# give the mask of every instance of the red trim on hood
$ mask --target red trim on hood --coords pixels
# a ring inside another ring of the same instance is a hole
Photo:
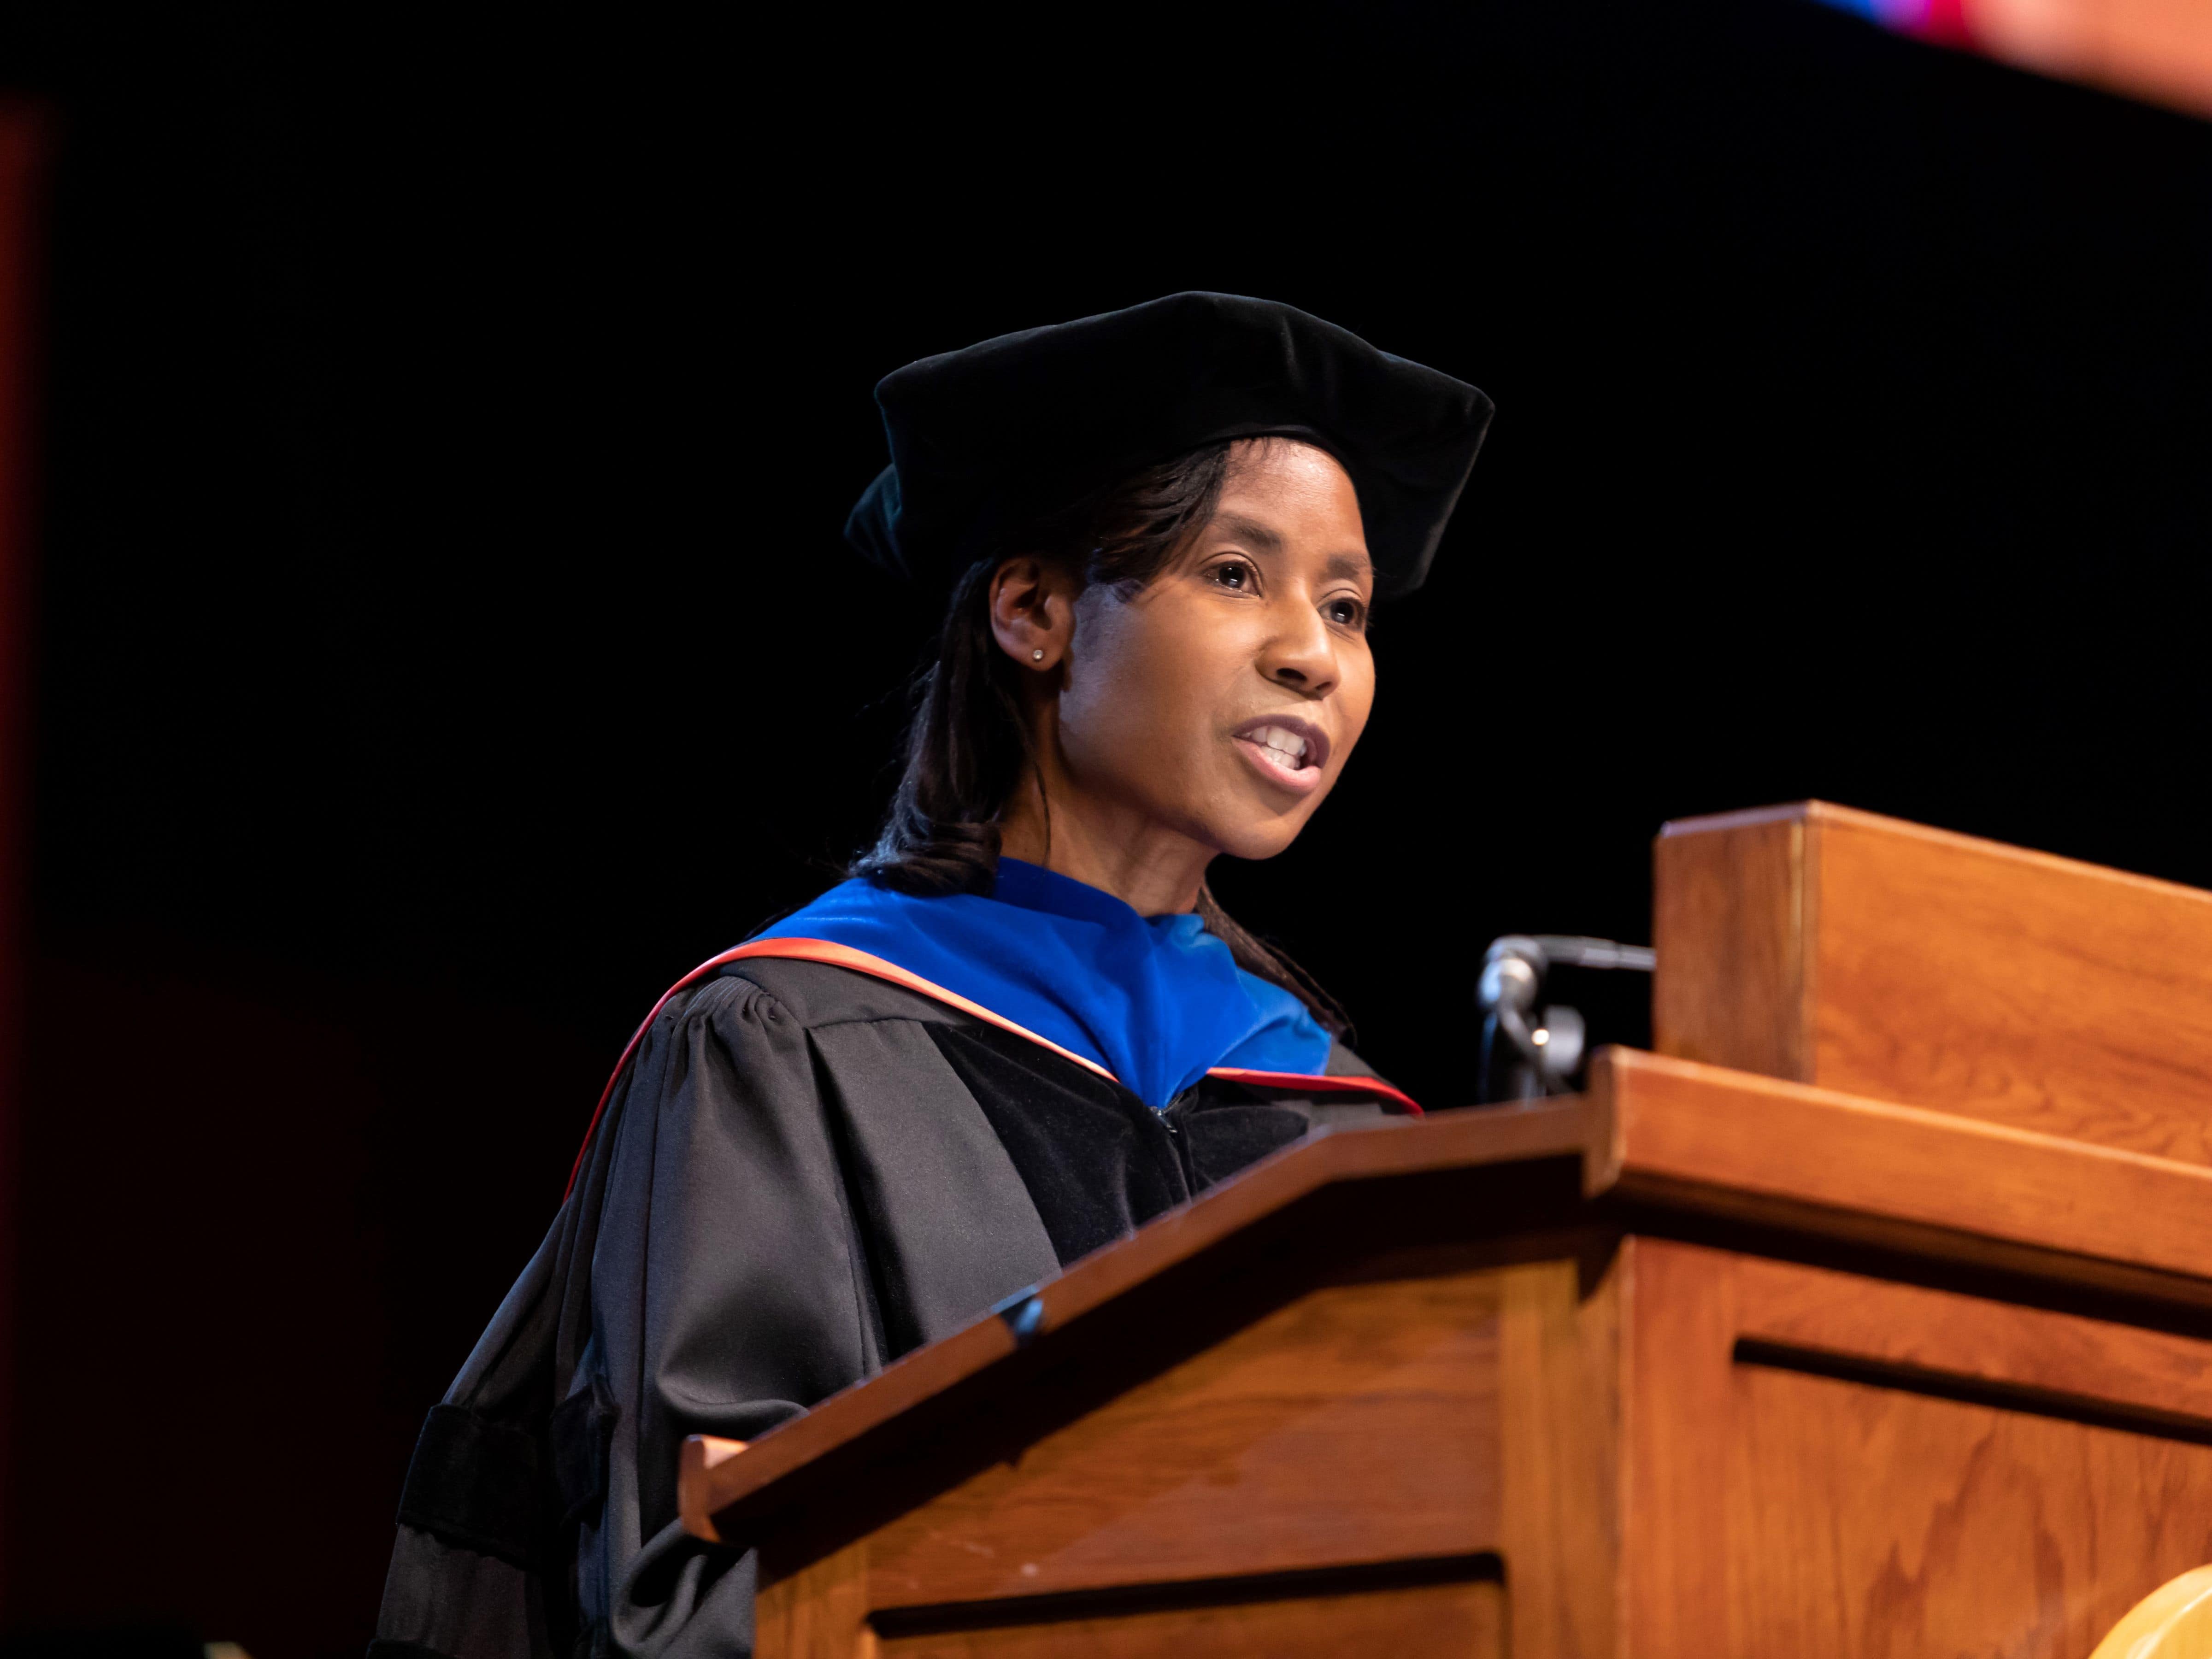
[[[1425,1109],[1407,1094],[1375,1077],[1352,1074],[1341,1075],[1291,1073],[1224,1066],[1211,1068],[1206,1075],[1255,1086],[1321,1092],[1352,1092],[1376,1096],[1396,1103],[1413,1116],[1425,1116]]]

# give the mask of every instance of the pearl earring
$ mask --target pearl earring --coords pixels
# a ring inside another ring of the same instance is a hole
[[[1033,648],[1032,654],[1033,660],[1042,663],[1045,653],[1042,647]]]

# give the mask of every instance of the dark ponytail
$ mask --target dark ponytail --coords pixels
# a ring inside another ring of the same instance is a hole
[[[933,661],[916,678],[915,713],[906,737],[903,769],[877,843],[851,863],[848,872],[905,892],[926,895],[990,892],[1000,851],[999,816],[1033,757],[1018,665],[997,646],[990,623],[987,592],[1003,557],[1024,553],[1081,573],[1086,584],[1107,583],[1132,592],[1150,581],[1213,515],[1231,463],[1232,443],[1222,441],[1157,465],[1059,510],[1034,519],[1000,538],[998,553],[980,557],[954,587]],[[1196,909],[1205,926],[1227,945],[1240,967],[1297,995],[1334,1036],[1345,1036],[1350,1028],[1341,1008],[1302,970],[1235,923],[1202,886]]]

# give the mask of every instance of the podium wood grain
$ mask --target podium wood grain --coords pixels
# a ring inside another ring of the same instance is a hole
[[[1473,1580],[1415,1588],[1352,1592],[1187,1608],[1171,1608],[878,1638],[874,1650],[884,1659],[1026,1659],[1045,1654],[1058,1659],[1145,1659],[1166,1654],[1183,1659],[1338,1659],[1352,1655],[1449,1654],[1468,1659],[1503,1659],[1503,1589],[1495,1581]]]
[[[1819,803],[1669,823],[1656,845],[1654,1046],[1667,1054],[2191,1162],[2212,1164],[2212,893]]]
[[[2013,1264],[2097,1289],[2142,1291],[2212,1304],[2212,1168],[1915,1107],[1622,1049],[1607,1049],[1592,1064],[1590,1098],[1613,1144],[1602,1180],[1606,1190],[1674,1206],[1905,1249],[1960,1263]]]
[[[1498,1275],[1476,1271],[1374,1284],[1324,1285],[1037,1439],[877,1532],[869,1560],[872,1604],[885,1607],[1477,1553],[1498,1548]],[[1345,1493],[1370,1487],[1391,1492],[1389,1504],[1346,1504]]]
[[[1636,1654],[1856,1658],[1869,1655],[2083,1655],[2149,1589],[2212,1555],[2212,1345],[1650,1238],[1631,1243],[1633,1319],[1627,1618]],[[2107,1345],[2124,1361],[2107,1373],[2084,1364]]]

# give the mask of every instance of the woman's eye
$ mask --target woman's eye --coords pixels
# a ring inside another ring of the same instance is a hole
[[[1333,623],[1344,627],[1360,627],[1364,622],[1365,606],[1357,599],[1340,598],[1327,602],[1323,608],[1325,616]]]
[[[1216,583],[1236,591],[1249,591],[1254,585],[1252,568],[1241,562],[1233,562],[1215,566],[1212,578]]]

